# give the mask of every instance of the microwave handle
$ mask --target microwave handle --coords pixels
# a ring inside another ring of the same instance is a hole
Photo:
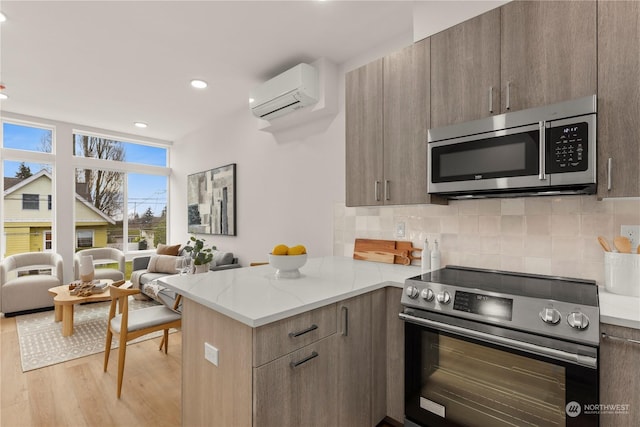
[[[544,121],[540,121],[539,124],[539,180],[546,180],[545,170],[546,164],[545,166],[546,160],[546,125]]]

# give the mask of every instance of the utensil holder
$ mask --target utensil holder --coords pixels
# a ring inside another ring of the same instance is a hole
[[[636,297],[640,297],[640,255],[636,254],[629,254],[610,252],[605,252],[605,289],[610,292],[618,294]]]

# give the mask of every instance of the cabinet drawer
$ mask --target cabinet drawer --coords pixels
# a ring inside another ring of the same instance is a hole
[[[337,422],[336,416],[337,412],[337,373],[335,369],[335,356],[337,344],[337,337],[335,334],[261,366],[253,369],[253,427],[262,427],[335,426]]]
[[[333,304],[281,320],[255,329],[253,337],[254,345],[253,366],[257,367],[305,346],[336,332],[336,305]]]

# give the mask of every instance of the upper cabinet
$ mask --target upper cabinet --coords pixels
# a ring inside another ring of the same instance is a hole
[[[346,206],[368,206],[430,203],[426,185],[426,136],[429,125],[430,97],[429,93],[430,51],[429,38],[350,72],[346,76]]]
[[[637,122],[640,117],[640,89],[638,73],[640,66],[640,2],[632,1],[618,2],[600,1],[598,5],[598,164],[598,197],[640,197],[640,127]]]
[[[595,1],[514,1],[502,6],[501,43],[501,112],[518,110],[545,105],[595,94],[597,90],[596,22],[596,11],[597,5]]]
[[[382,184],[383,168],[383,59],[379,59],[346,74],[345,112],[346,120],[346,206],[367,206],[383,204],[380,194],[380,185]]]
[[[545,105],[595,94],[597,89],[596,34],[596,1],[514,1],[432,36],[431,59],[431,127],[439,127],[474,120],[501,113]]]
[[[431,37],[431,127],[438,127],[483,118],[500,112],[500,8],[491,11],[441,32]]]

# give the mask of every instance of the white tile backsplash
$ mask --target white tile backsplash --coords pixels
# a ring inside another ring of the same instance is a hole
[[[568,196],[564,197],[546,197],[452,201],[447,205],[428,205],[361,208],[349,208],[338,202],[334,207],[334,255],[352,256],[355,238],[376,238],[392,240],[410,240],[415,247],[422,248],[425,236],[432,243],[437,237],[442,255],[442,265],[451,264],[592,279],[602,283],[604,275],[603,253],[597,241],[597,236],[602,235],[612,242],[614,236],[619,234],[621,224],[640,224],[640,200],[599,200],[594,196]],[[406,239],[396,239],[395,224],[401,221],[405,223]]]

